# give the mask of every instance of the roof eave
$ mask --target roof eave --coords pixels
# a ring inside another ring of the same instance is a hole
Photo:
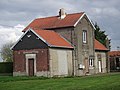
[[[66,28],[75,27],[73,26],[65,26],[63,27],[59,27],[47,28],[43,28],[41,29],[47,30],[58,29],[62,28]]]
[[[108,52],[110,50],[106,49],[108,50],[99,49],[95,49],[95,51],[104,51]]]
[[[80,17],[74,25],[74,27],[77,25],[80,20],[84,17],[85,13],[83,13],[81,17],[80,15]]]
[[[53,48],[58,48],[69,49],[74,49],[74,47],[70,46],[72,47],[65,46],[61,46],[51,45],[48,47]]]
[[[22,35],[16,42],[10,49],[13,50],[13,49],[16,45],[24,36],[29,30],[29,29],[24,33]]]

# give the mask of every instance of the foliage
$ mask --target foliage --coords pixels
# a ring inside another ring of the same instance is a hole
[[[108,39],[108,37],[105,33],[105,31],[101,31],[100,27],[97,25],[97,23],[94,24],[95,28],[95,33],[94,31],[95,35],[95,39],[96,39],[105,46],[109,49],[110,49],[110,41],[112,40]]]
[[[13,63],[11,62],[0,62],[0,73],[6,73],[4,74],[9,73],[13,73]]]
[[[1,56],[4,62],[12,62],[13,60],[13,54],[11,49],[10,48],[12,47],[13,43],[11,42],[7,42],[9,43],[4,44],[1,49]]]
[[[0,77],[0,90],[120,90],[120,73],[115,73],[113,74],[114,73],[110,74],[97,75],[89,76],[80,77],[66,78],[57,78],[55,79],[51,78],[47,79],[46,77],[46,79],[42,79],[39,77],[12,77],[8,76],[4,77]]]

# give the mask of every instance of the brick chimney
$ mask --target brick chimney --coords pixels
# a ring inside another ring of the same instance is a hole
[[[59,11],[59,17],[60,19],[64,19],[66,16],[66,12],[65,14],[64,8],[61,8]]]

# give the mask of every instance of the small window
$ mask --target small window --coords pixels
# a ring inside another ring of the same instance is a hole
[[[83,43],[87,43],[87,31],[85,30],[84,29],[82,35]]]
[[[89,59],[89,66],[94,66],[94,60],[93,59]]]

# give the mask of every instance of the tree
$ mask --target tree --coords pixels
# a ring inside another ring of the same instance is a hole
[[[10,48],[12,47],[13,43],[11,42],[7,42],[9,43],[4,44],[1,49],[1,56],[4,62],[12,62],[13,60],[13,54],[11,49]]]
[[[105,31],[101,31],[100,27],[97,25],[97,23],[94,24],[95,28],[95,33],[94,31],[95,35],[95,39],[96,39],[105,46],[106,46],[109,50],[111,46],[110,45],[111,40],[109,38],[108,40],[108,35],[105,34]]]

